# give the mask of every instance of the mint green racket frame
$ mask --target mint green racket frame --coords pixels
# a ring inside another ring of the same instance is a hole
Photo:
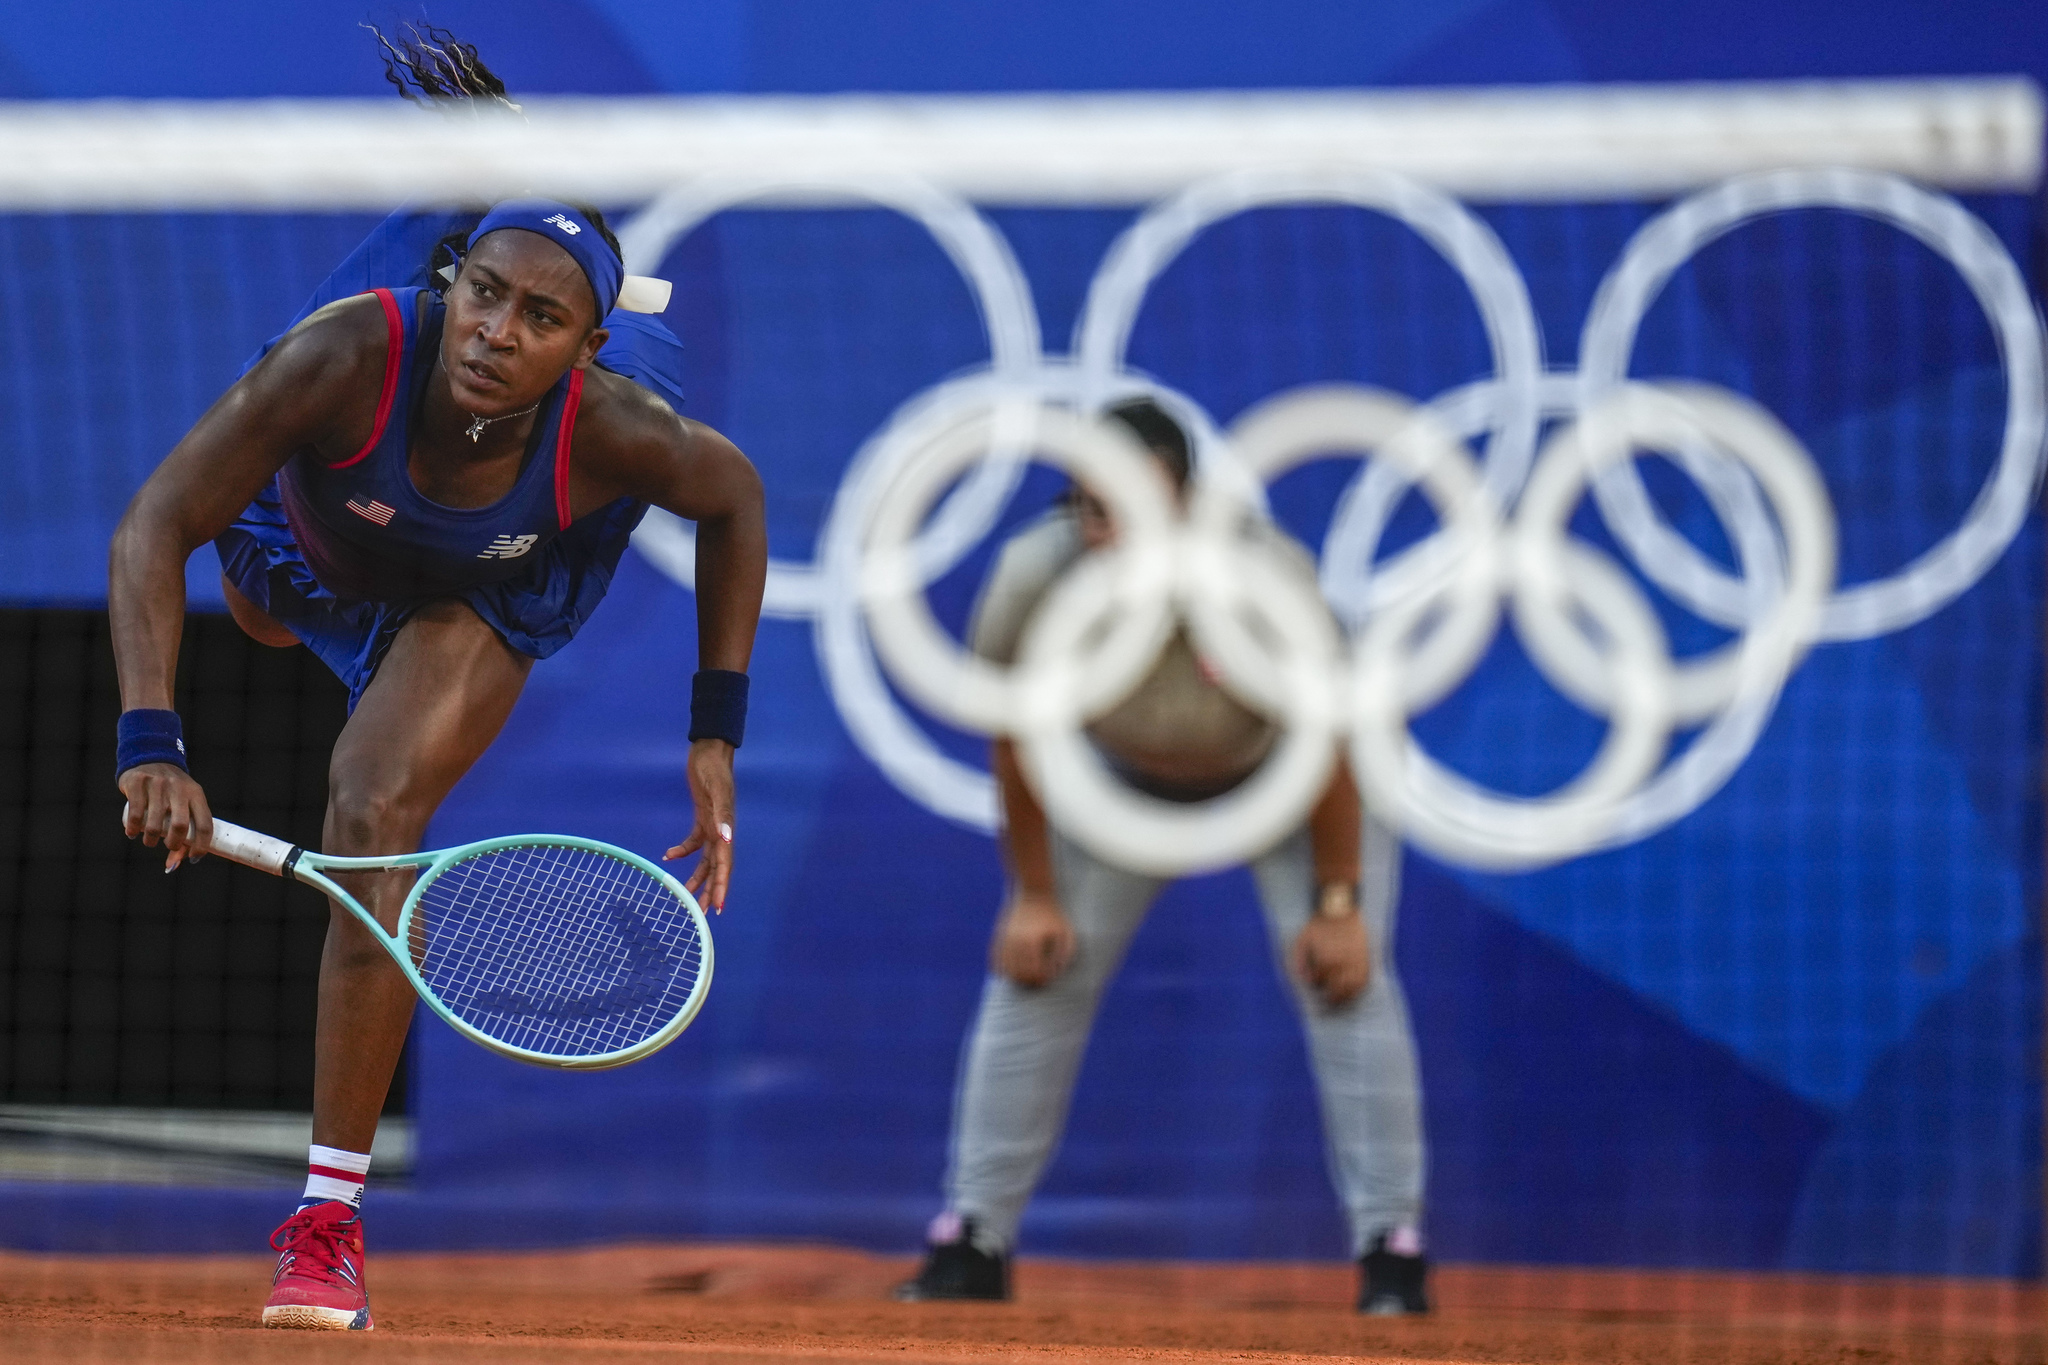
[[[445,849],[404,855],[347,858],[307,851],[283,840],[214,818],[212,852],[240,864],[315,887],[346,909],[374,935],[422,1000],[439,1017],[460,1034],[493,1051],[524,1062],[565,1070],[600,1070],[645,1058],[668,1044],[687,1027],[701,1007],[713,976],[714,954],[708,923],[695,897],[663,867],[639,855],[600,841],[560,835],[520,835],[480,841]],[[701,944],[702,963],[691,992],[676,1014],[653,1034],[625,1048],[602,1054],[568,1056],[523,1048],[493,1038],[467,1023],[443,1003],[421,976],[406,945],[419,898],[442,872],[470,857],[512,848],[541,846],[587,850],[632,865],[657,879],[686,906]],[[395,933],[386,930],[370,911],[325,873],[379,872],[410,868],[421,871],[400,911]]]

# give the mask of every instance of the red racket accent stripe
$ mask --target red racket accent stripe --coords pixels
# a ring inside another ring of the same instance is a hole
[[[387,323],[387,349],[384,375],[373,430],[364,446],[353,456],[332,466],[335,470],[349,467],[366,458],[382,439],[394,403],[404,351],[404,326],[395,298],[389,289],[380,288],[370,291],[381,303]]]
[[[581,369],[571,369],[556,440],[555,491],[559,528],[566,531],[572,522],[569,486],[571,443],[585,374]]]

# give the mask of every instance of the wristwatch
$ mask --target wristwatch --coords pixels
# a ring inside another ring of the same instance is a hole
[[[1315,916],[1326,919],[1341,919],[1357,914],[1359,907],[1358,891],[1355,884],[1346,882],[1334,882],[1323,884],[1319,890]]]

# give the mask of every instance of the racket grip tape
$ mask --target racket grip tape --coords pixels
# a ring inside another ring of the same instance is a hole
[[[216,818],[213,822],[212,852],[233,861],[279,876],[295,876],[296,863],[304,850],[285,841]],[[123,824],[128,820],[130,806],[123,803]]]
[[[289,876],[301,850],[288,842],[216,818],[213,822],[212,852],[233,861],[279,876]]]

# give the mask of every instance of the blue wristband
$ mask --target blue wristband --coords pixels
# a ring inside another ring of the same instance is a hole
[[[738,748],[744,736],[750,679],[747,674],[735,670],[699,670],[693,677],[689,739],[693,741],[706,738],[722,739]]]
[[[172,764],[182,770],[187,768],[181,723],[176,711],[156,709],[136,709],[122,712],[117,729],[117,779],[128,770],[142,764],[159,762]]]

